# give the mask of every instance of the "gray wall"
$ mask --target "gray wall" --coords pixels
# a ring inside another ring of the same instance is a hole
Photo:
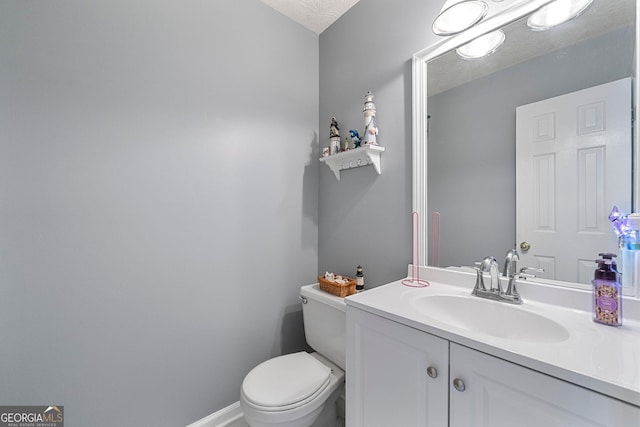
[[[364,267],[366,286],[372,287],[405,277],[411,258],[411,137],[411,58],[414,53],[436,41],[436,36],[431,33],[431,23],[442,5],[442,1],[406,0],[397,3],[386,0],[362,0],[320,35],[320,106],[319,123],[320,147],[329,145],[329,126],[332,115],[337,118],[343,137],[349,129],[357,128],[362,133],[364,122],[362,111],[365,93],[369,90],[373,92],[377,106],[377,123],[379,127],[379,144],[387,149],[382,155],[382,173],[379,177],[371,166],[342,171],[338,182],[328,167],[322,165],[320,173],[318,244],[318,271],[323,274],[326,270],[353,275],[358,264]]]
[[[178,426],[190,423],[238,400],[242,378],[257,362],[304,346],[297,292],[301,284],[313,282],[317,267],[318,133],[318,37],[257,0],[212,1],[198,0],[63,0],[47,1],[0,1],[0,347],[0,404],[64,404],[67,426]]]
[[[597,38],[540,57],[428,98],[428,111],[430,115],[428,153],[428,209],[441,212],[441,266],[458,265],[470,265],[486,256],[502,257],[508,249],[514,247],[516,227],[515,154],[515,107],[634,75],[633,74],[634,33],[632,27],[611,32]]]

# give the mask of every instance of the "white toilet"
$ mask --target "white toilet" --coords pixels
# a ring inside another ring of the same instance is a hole
[[[277,357],[261,363],[249,372],[242,383],[240,401],[246,422],[252,427],[276,426],[281,427],[334,427],[336,420],[335,401],[344,388],[346,308],[343,298],[337,297],[320,290],[319,285],[315,284],[301,287],[300,296],[303,303],[303,315],[306,341],[317,353],[300,352]]]

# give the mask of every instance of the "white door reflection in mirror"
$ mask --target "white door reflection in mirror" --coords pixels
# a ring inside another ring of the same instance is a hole
[[[516,243],[525,248],[529,244],[529,250],[520,250],[520,266],[543,268],[545,272],[536,275],[549,279],[587,284],[591,282],[598,253],[607,252],[618,253],[617,239],[607,218],[614,204],[624,212],[630,211],[631,205],[632,138],[631,123],[631,78],[620,80],[518,107],[516,113]]]

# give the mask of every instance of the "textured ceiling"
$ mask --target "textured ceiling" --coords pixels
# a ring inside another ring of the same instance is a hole
[[[312,31],[319,34],[334,22],[351,7],[360,0],[260,0],[264,3]]]

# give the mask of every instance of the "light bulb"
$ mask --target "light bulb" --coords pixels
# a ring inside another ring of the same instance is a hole
[[[455,34],[465,30],[469,28],[481,20],[486,14],[488,10],[488,6],[484,1],[472,0],[459,1],[454,4],[450,1],[446,2],[441,12],[433,23],[432,29],[435,34],[443,36]]]
[[[467,60],[480,58],[495,52],[503,43],[506,37],[503,31],[497,30],[479,37],[464,45],[455,50],[458,56]]]
[[[555,0],[532,14],[529,18],[527,22],[528,27],[535,31],[542,31],[552,28],[568,21],[578,16],[588,9],[594,0]]]

